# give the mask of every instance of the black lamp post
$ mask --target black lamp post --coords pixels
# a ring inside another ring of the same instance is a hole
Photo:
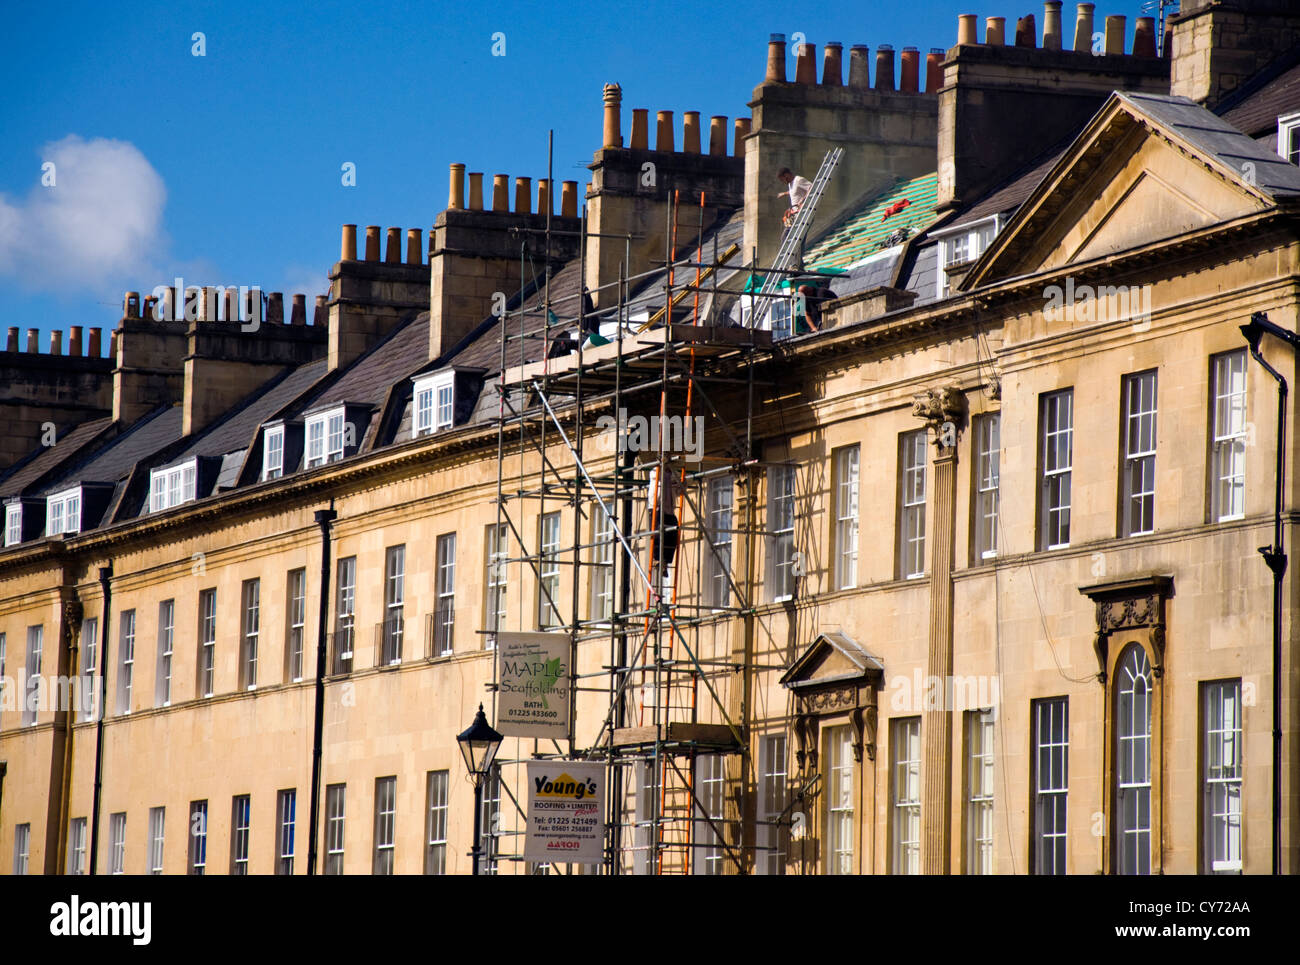
[[[502,735],[488,725],[481,702],[471,726],[458,735],[457,739],[474,786],[474,831],[472,852],[472,874],[478,876],[481,848],[482,786],[491,769],[496,754],[503,739]]]

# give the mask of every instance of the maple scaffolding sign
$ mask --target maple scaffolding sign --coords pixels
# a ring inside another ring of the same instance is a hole
[[[570,640],[568,634],[533,632],[514,633],[498,632],[498,693],[496,726],[503,735],[561,740],[567,738],[569,725],[570,689]]]
[[[539,761],[526,761],[528,792],[528,821],[524,849],[524,860],[543,862],[565,862],[592,864],[603,862],[604,824],[601,816],[604,804],[605,764],[559,760]]]

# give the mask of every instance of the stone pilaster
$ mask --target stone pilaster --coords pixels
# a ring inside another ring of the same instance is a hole
[[[922,836],[921,871],[926,874],[949,874],[951,867],[952,803],[952,744],[953,726],[950,691],[953,662],[953,570],[957,466],[957,441],[966,421],[965,397],[958,387],[951,385],[929,390],[914,399],[913,414],[924,421],[933,434],[936,447],[930,503],[929,636],[926,695],[936,692],[932,681],[939,682],[940,706],[933,708],[928,700],[922,705]]]

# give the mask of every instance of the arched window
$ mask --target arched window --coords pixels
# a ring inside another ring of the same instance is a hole
[[[1115,674],[1116,802],[1116,870],[1121,874],[1149,875],[1151,868],[1152,788],[1151,774],[1152,700],[1152,671],[1145,649],[1134,642],[1124,650],[1117,665]]]

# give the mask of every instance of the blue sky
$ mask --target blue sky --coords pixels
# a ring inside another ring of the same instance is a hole
[[[0,327],[114,326],[125,289],[147,292],[181,274],[188,284],[258,285],[265,291],[324,293],[343,223],[428,228],[446,202],[448,162],[491,173],[545,177],[547,129],[555,129],[555,178],[587,181],[592,153],[600,144],[602,84],[614,80],[623,86],[625,137],[632,107],[674,110],[680,138],[681,111],[746,117],[751,90],[762,80],[768,33],[801,31],[813,42],[946,48],[955,42],[957,13],[1042,17],[1039,1],[983,9],[964,2],[688,3],[461,3],[369,5],[317,1],[310,4],[116,3],[11,6],[0,48],[0,132]],[[1135,2],[1100,6],[1098,12],[1138,13]],[[356,164],[356,187],[343,187],[341,165]],[[54,160],[54,186],[41,186],[43,163]],[[505,57],[491,55],[495,32],[505,33]],[[205,34],[205,57],[192,56],[194,32]]]

